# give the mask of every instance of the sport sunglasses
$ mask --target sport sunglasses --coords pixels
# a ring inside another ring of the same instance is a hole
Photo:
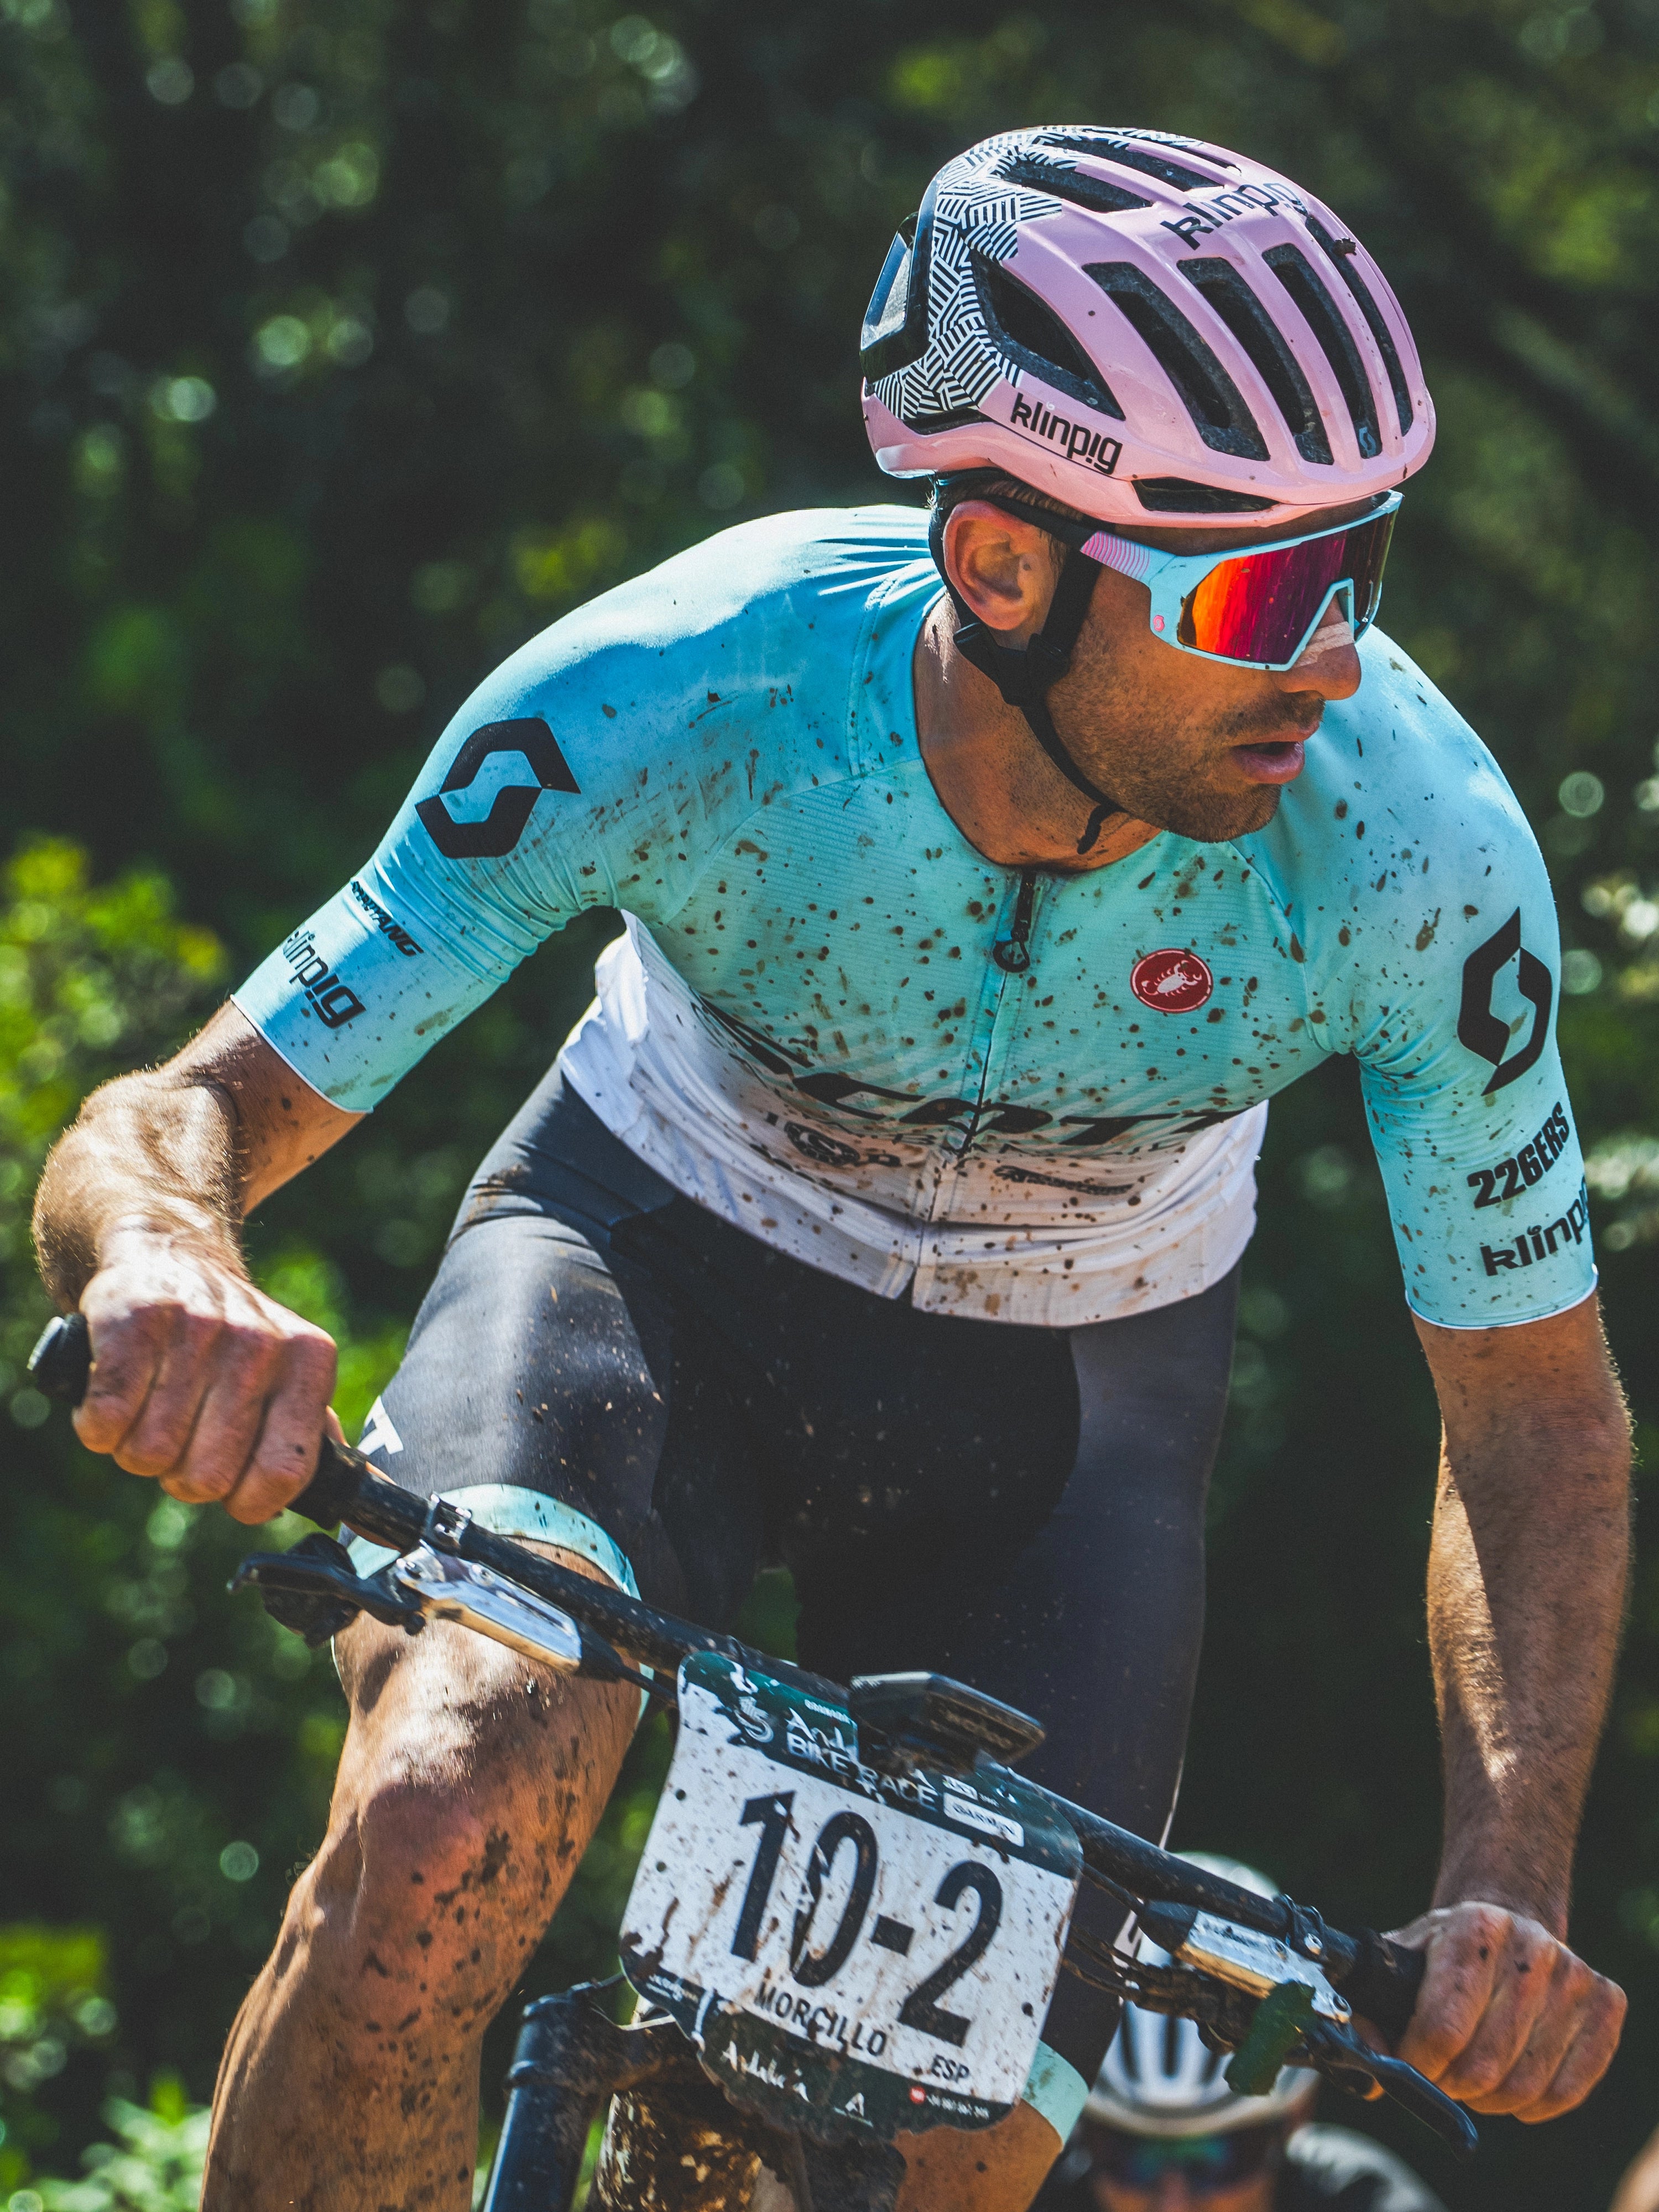
[[[1276,2127],[1258,2125],[1219,2134],[1171,2139],[1148,2139],[1104,2128],[1091,2131],[1095,2167],[1122,2189],[1136,2193],[1153,2193],[1167,2172],[1179,2172],[1191,2194],[1204,2195],[1238,2187],[1266,2172],[1282,2140]]]
[[[1141,544],[1111,530],[1066,524],[1066,520],[1020,502],[1017,510],[1102,565],[1146,586],[1151,596],[1150,627],[1161,641],[1196,654],[1243,666],[1283,672],[1302,657],[1333,603],[1338,600],[1356,639],[1370,627],[1380,605],[1382,573],[1401,495],[1396,491],[1364,519],[1328,530],[1232,552],[1182,555]],[[1016,502],[998,499],[995,503],[1014,509]]]

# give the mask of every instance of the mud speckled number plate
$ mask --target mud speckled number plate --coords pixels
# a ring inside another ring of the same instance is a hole
[[[1018,1778],[881,1775],[860,1761],[856,1726],[847,1709],[713,1654],[699,1654],[681,1668],[678,1744],[624,1917],[620,1948],[628,1978],[644,1999],[673,2015],[697,2045],[703,2064],[736,2095],[775,2122],[822,2136],[987,2126],[1006,2115],[1023,2091],[1054,1985],[1080,1871],[1080,1847],[1072,1828]]]

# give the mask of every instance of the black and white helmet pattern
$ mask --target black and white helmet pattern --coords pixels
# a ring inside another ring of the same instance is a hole
[[[1382,272],[1334,214],[1273,172],[1224,149],[1153,131],[1079,125],[1007,132],[979,143],[945,167],[890,250],[866,314],[861,348],[866,426],[880,465],[901,477],[997,466],[1104,520],[1129,524],[1158,515],[1241,515],[1267,523],[1393,488],[1423,463],[1433,441],[1433,413],[1409,330]]]

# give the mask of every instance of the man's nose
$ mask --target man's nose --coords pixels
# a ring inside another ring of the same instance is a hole
[[[1166,2168],[1159,2179],[1152,2202],[1155,2212],[1192,2212],[1194,2200],[1183,2175],[1176,2168]]]
[[[1328,701],[1345,700],[1356,693],[1361,683],[1361,668],[1353,632],[1340,600],[1334,600],[1299,659],[1290,669],[1274,672],[1273,680],[1285,693],[1315,691]]]

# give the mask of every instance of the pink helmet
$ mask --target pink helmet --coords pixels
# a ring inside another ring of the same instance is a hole
[[[978,143],[942,168],[890,251],[866,317],[861,349],[866,428],[880,467],[900,477],[994,467],[1118,527],[1222,516],[1273,525],[1397,486],[1424,464],[1434,440],[1434,412],[1407,320],[1378,266],[1332,213],[1273,172],[1222,149],[1149,131],[1057,126],[1004,133]]]

